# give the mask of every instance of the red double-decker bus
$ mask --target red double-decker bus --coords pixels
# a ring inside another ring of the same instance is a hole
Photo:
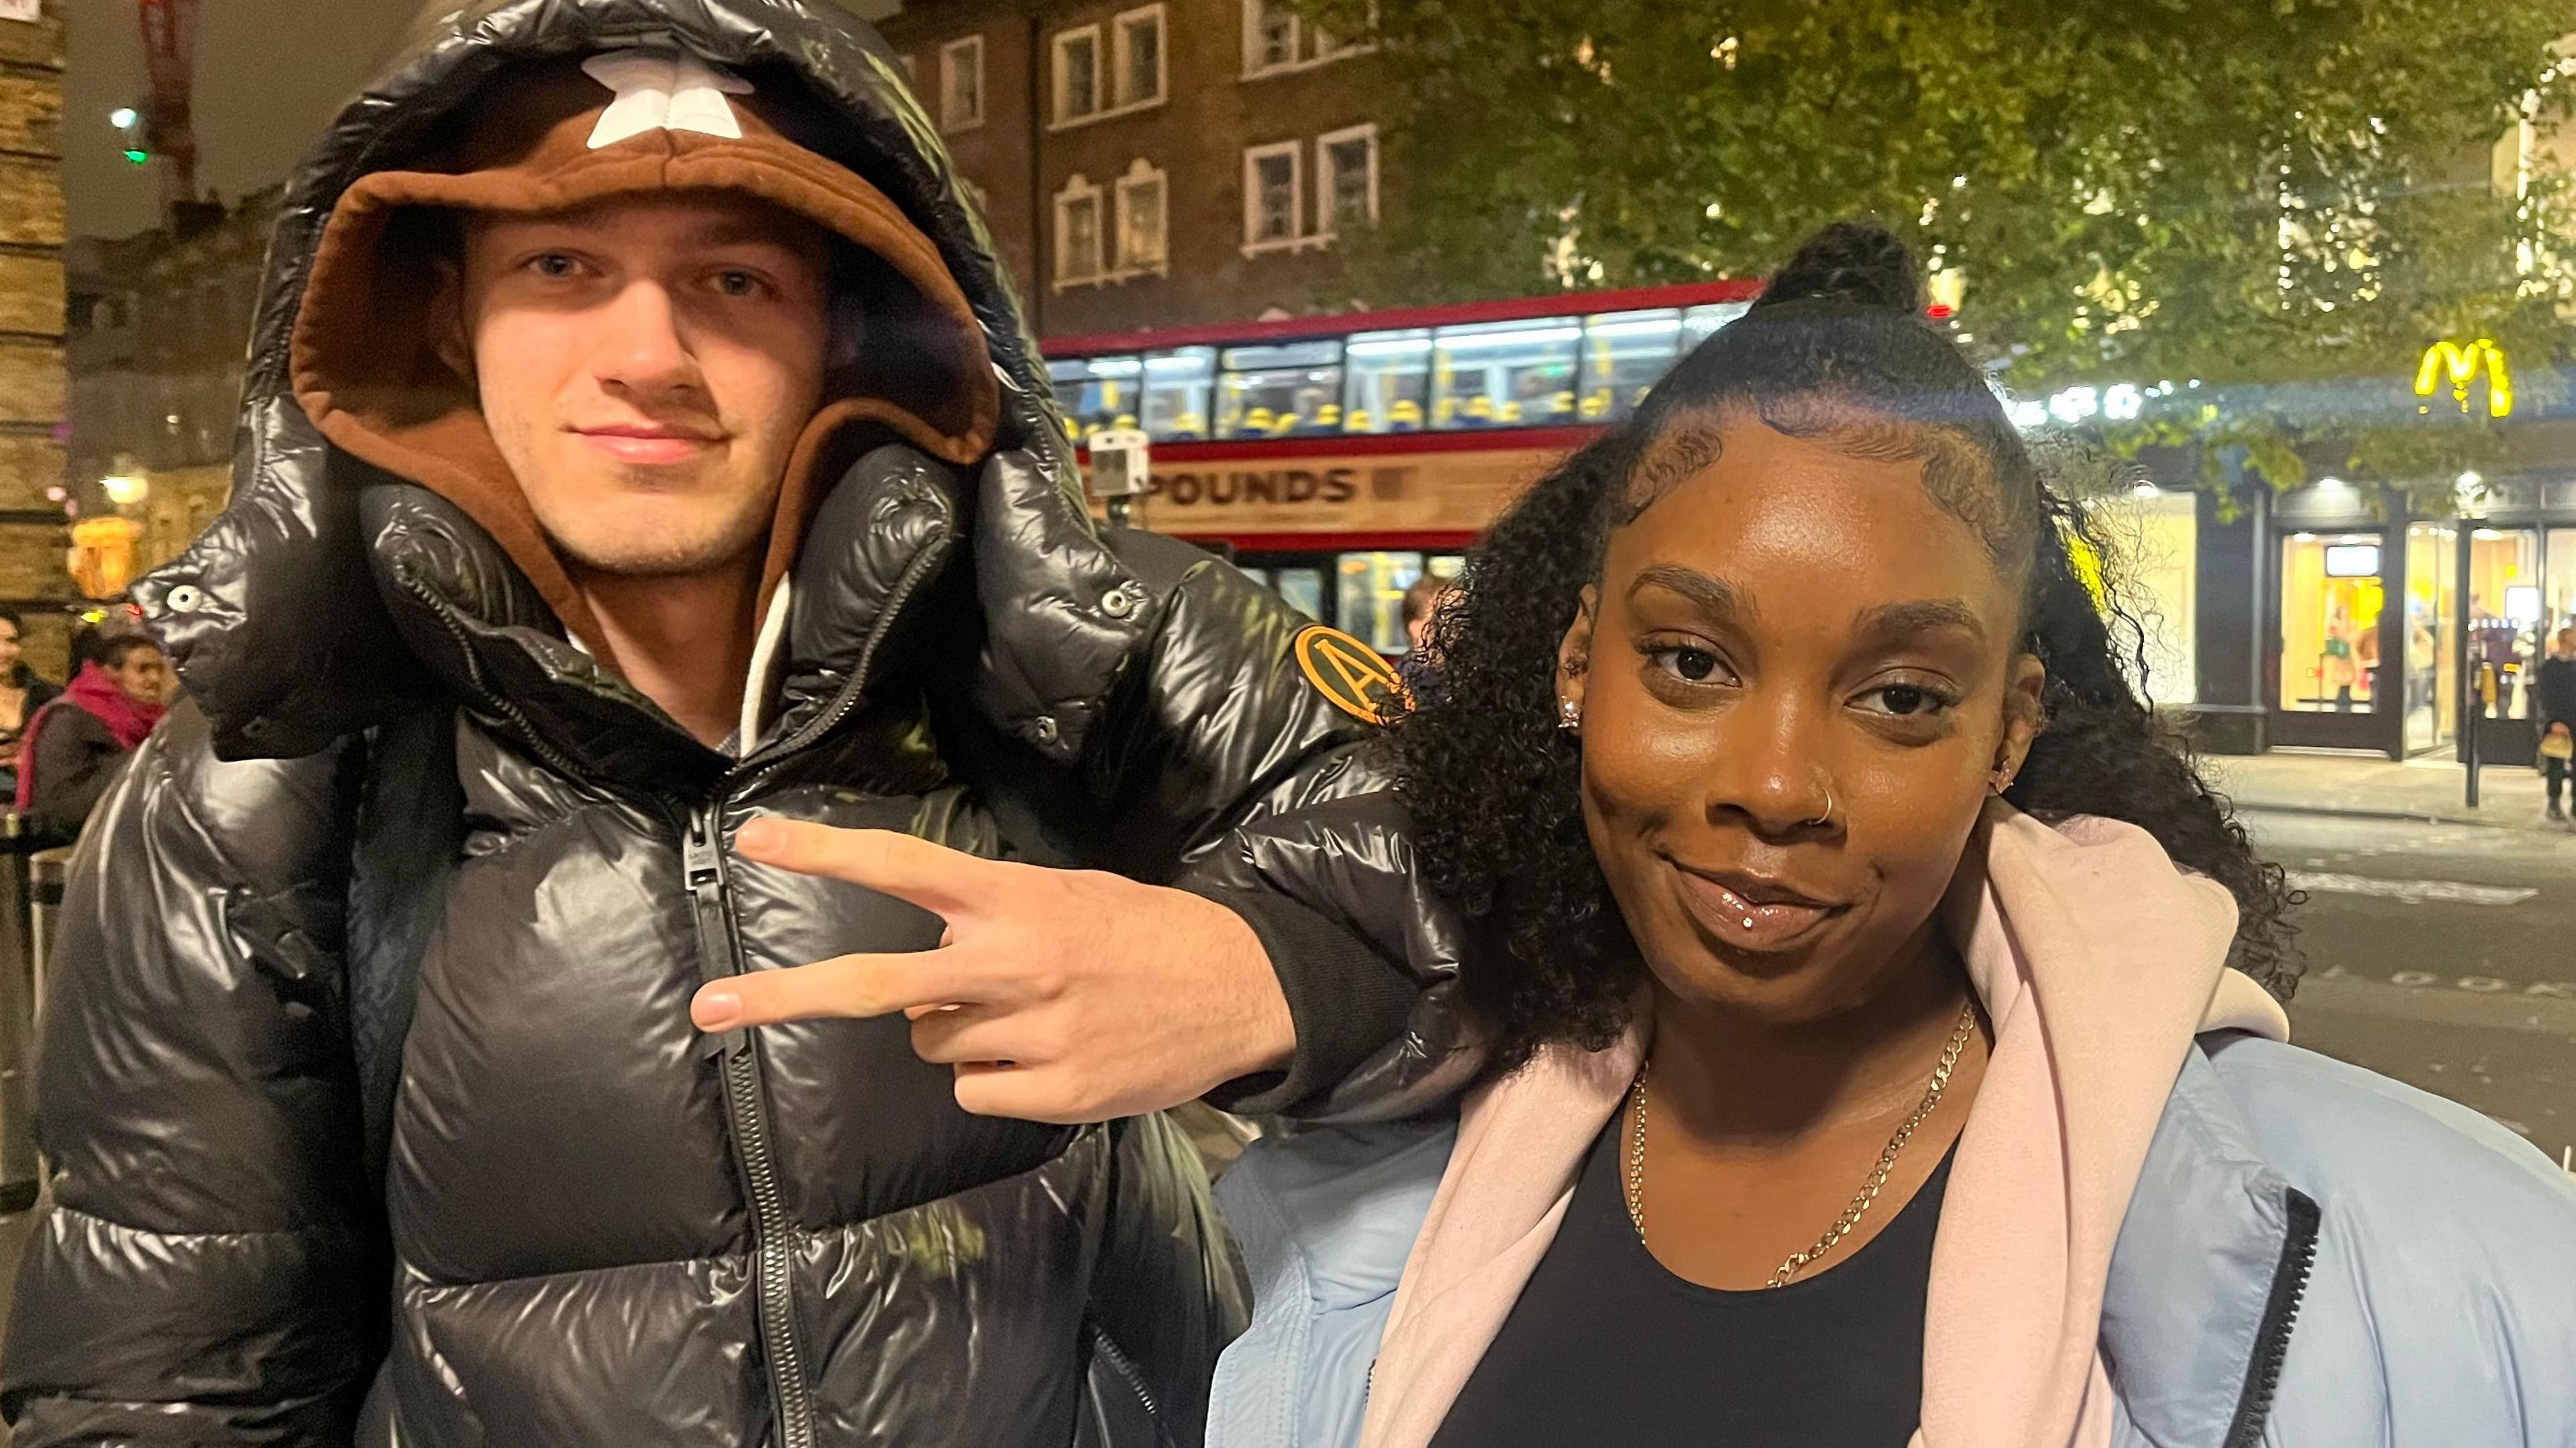
[[[1148,332],[1059,338],[1045,344],[1050,373],[1079,442],[1102,428],[1140,428],[1152,437],[1151,491],[1134,504],[1136,524],[1222,548],[1303,610],[1394,655],[1406,650],[1400,598],[1421,573],[1454,573],[1464,549],[1521,487],[1632,407],[1689,348],[1743,311],[1760,284],[1730,281]]]

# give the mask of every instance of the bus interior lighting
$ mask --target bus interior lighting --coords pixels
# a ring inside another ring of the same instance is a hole
[[[1456,351],[1494,347],[1528,347],[1561,345],[1580,339],[1581,328],[1568,326],[1491,332],[1475,329],[1443,329],[1438,340],[1444,350]]]

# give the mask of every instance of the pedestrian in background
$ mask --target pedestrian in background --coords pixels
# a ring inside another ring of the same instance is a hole
[[[161,721],[172,681],[164,654],[152,639],[139,634],[121,632],[97,645],[97,659],[84,663],[62,695],[39,710],[24,729],[14,803],[36,834],[62,843],[74,840],[123,763]]]
[[[1455,585],[1455,580],[1434,575],[1426,572],[1407,588],[1403,598],[1403,619],[1412,654],[1427,656],[1437,611]]]
[[[1437,626],[1441,609],[1453,598],[1457,586],[1456,579],[1425,573],[1406,589],[1402,603],[1403,619],[1410,647],[1398,666],[1407,691],[1417,700],[1428,695],[1438,682]]]
[[[62,693],[60,687],[36,674],[23,660],[23,620],[15,611],[0,610],[0,788],[15,799],[21,747],[27,728],[37,712]]]
[[[2562,823],[2569,820],[2562,799],[2572,770],[2576,770],[2576,625],[2562,628],[2553,639],[2549,654],[2538,666],[2534,689],[2541,738],[2539,753],[2547,782],[2547,820]]]

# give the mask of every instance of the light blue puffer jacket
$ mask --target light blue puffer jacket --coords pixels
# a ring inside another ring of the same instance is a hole
[[[2576,1180],[2494,1122],[2455,1104],[2298,1048],[2229,1032],[2201,1036],[2172,1089],[2114,1251],[2100,1335],[2118,1401],[2114,1441],[2132,1448],[2576,1448]],[[1220,1360],[1207,1438],[1208,1448],[1349,1448],[1357,1443],[1371,1365],[1399,1278],[1450,1153],[1455,1119],[1304,1132],[1255,1144],[1218,1190],[1255,1282],[1255,1322]]]

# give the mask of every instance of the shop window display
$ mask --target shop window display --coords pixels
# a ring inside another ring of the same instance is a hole
[[[2384,678],[2379,641],[2386,589],[2381,575],[2381,540],[2377,534],[2322,535],[2302,533],[2283,540],[2281,566],[2281,642],[2279,696],[2282,709],[2300,712],[2369,712],[2375,705]]]

